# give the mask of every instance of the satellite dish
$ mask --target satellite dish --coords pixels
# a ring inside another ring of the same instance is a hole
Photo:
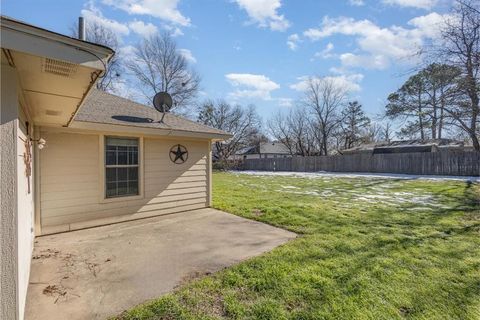
[[[153,104],[156,110],[163,113],[168,112],[171,108],[173,104],[173,101],[171,96],[166,92],[160,92],[156,94],[155,95],[153,99]]]
[[[163,122],[164,117],[165,113],[169,112],[173,104],[173,101],[171,96],[166,92],[158,92],[160,93],[156,93],[153,99],[153,104],[156,110],[162,113],[162,117],[159,122]]]

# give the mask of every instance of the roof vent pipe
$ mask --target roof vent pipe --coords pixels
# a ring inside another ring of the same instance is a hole
[[[83,17],[79,17],[78,22],[78,38],[81,40],[86,40],[85,23],[85,22]]]

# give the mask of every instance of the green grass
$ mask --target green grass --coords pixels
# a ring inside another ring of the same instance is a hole
[[[237,215],[275,225],[298,233],[300,237],[261,256],[251,259],[212,275],[190,282],[173,293],[125,312],[117,319],[374,319],[480,319],[480,185],[468,182],[353,178],[310,178],[236,175],[230,173],[214,173],[214,207]]]

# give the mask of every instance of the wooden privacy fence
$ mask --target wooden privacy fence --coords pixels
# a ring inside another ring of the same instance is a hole
[[[480,176],[480,152],[450,151],[440,151],[442,152],[424,153],[367,154],[324,156],[313,156],[303,157],[297,156],[289,158],[245,159],[240,169],[247,170],[276,171],[311,172],[321,171],[336,172],[358,172],[381,173],[413,174],[426,175],[443,175],[476,176]]]

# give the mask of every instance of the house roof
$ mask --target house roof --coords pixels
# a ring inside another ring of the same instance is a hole
[[[358,153],[363,152],[375,152],[375,150],[391,149],[395,149],[400,150],[404,148],[405,152],[417,149],[427,148],[436,147],[442,148],[457,147],[463,147],[464,145],[463,141],[459,141],[450,139],[429,139],[425,140],[417,139],[410,140],[402,140],[387,142],[379,142],[367,144],[364,144],[344,150],[342,150],[342,154]]]
[[[277,142],[268,142],[264,143],[261,143],[260,146],[251,146],[243,148],[238,151],[237,151],[236,155],[257,154],[290,154],[289,150],[288,149],[283,143]]]
[[[266,142],[268,143],[264,143],[260,144],[260,152],[264,154],[268,153],[269,154],[288,154],[290,153],[286,145],[282,143],[278,142]]]
[[[153,108],[118,96],[94,89],[87,98],[74,119],[74,123],[83,123],[102,124],[120,126],[125,126],[139,129],[143,128],[154,129],[158,129],[152,132],[161,132],[173,135],[189,135],[194,137],[228,139],[233,135],[228,133],[184,118],[170,113],[166,113],[163,122],[159,122],[163,115]]]

